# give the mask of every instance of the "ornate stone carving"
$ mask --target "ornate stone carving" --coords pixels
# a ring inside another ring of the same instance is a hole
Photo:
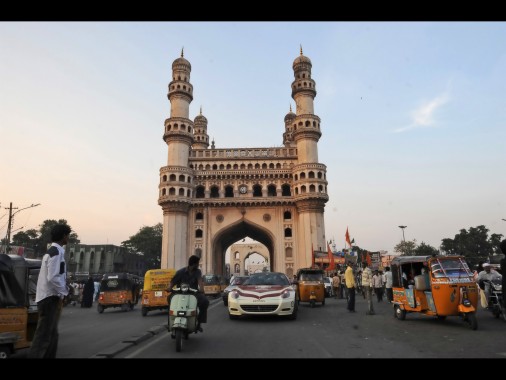
[[[269,222],[271,219],[271,215],[266,213],[266,214],[263,215],[263,219],[265,222]]]
[[[224,216],[220,214],[216,216],[216,220],[218,223],[222,223],[224,220]]]

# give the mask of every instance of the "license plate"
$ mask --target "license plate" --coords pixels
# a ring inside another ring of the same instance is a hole
[[[161,291],[155,291],[155,297],[161,297],[163,296],[163,292]]]

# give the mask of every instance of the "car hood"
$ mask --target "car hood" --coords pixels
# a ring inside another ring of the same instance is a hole
[[[242,286],[237,286],[236,290],[240,296],[247,297],[261,298],[274,297],[280,296],[285,290],[293,291],[293,288],[289,285],[246,285]]]

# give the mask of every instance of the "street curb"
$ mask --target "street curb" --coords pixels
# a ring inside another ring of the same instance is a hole
[[[134,345],[134,343],[130,342],[121,342],[112,346],[107,349],[100,352],[93,356],[94,357],[102,357],[111,358],[118,354]]]
[[[162,332],[167,331],[167,329],[166,325],[156,325],[158,326],[154,326],[147,330],[147,332],[153,334],[151,335],[156,335]]]
[[[124,343],[132,343],[136,345],[137,345],[152,337],[154,335],[150,332],[147,332],[142,335],[138,336],[133,336],[122,341]]]

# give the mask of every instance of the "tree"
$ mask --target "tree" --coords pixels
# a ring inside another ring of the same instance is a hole
[[[401,255],[413,255],[416,248],[416,239],[413,239],[413,241],[402,241],[394,247],[394,251],[397,252],[401,253]]]
[[[159,223],[154,226],[144,226],[140,228],[138,232],[127,240],[122,242],[121,245],[126,248],[132,253],[140,254],[144,255],[148,268],[146,269],[154,269],[162,267],[161,266],[162,233],[163,229],[162,223]]]
[[[13,245],[28,247],[33,247],[37,242],[38,236],[38,232],[34,229],[30,229],[26,231],[21,231],[17,233],[13,236]]]
[[[40,233],[37,244],[39,249],[41,253],[45,253],[49,244],[51,243],[51,229],[57,224],[64,224],[70,226],[65,219],[61,219],[57,221],[52,219],[50,220],[45,220],[40,226],[39,234]],[[79,244],[80,242],[77,233],[71,232],[68,243],[71,244]]]
[[[426,244],[427,243],[422,242],[419,246],[414,249],[413,254],[417,256],[427,256],[436,255],[438,254],[438,250],[430,245]]]
[[[447,238],[442,240],[441,249],[448,255],[461,255],[465,257],[468,264],[472,266],[476,264],[480,261],[486,261],[490,256],[499,251],[499,244],[503,235],[499,234],[492,234],[489,239],[488,233],[489,231],[483,224],[476,227],[470,227],[469,230],[461,229],[459,233],[455,235],[454,239]]]

